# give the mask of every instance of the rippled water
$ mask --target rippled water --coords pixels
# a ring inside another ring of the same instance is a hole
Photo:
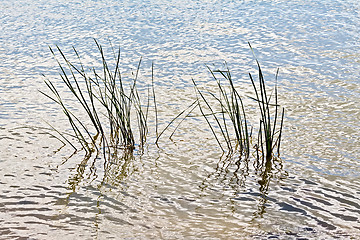
[[[356,239],[360,237],[360,142],[360,92],[359,88],[360,62],[360,2],[351,0],[293,1],[152,1],[6,1],[1,1],[0,16],[0,239],[64,239],[68,238],[93,239],[153,238],[174,239],[266,239],[270,238],[287,239]],[[252,162],[243,163],[236,172],[235,158],[225,159],[203,120],[199,118],[191,118],[184,123],[171,142],[164,136],[157,149],[151,137],[144,154],[135,152],[133,157],[119,157],[108,163],[101,159],[84,159],[84,154],[80,152],[71,157],[72,149],[38,128],[46,126],[45,121],[53,123],[60,129],[67,130],[66,120],[56,106],[37,91],[46,89],[41,74],[59,83],[56,63],[47,47],[57,45],[67,54],[71,55],[71,47],[75,46],[89,67],[99,58],[92,37],[108,47],[108,40],[121,46],[123,74],[130,74],[136,67],[138,60],[143,57],[142,69],[144,82],[148,81],[152,62],[155,66],[155,78],[161,128],[195,98],[191,78],[204,85],[211,79],[204,64],[219,66],[226,60],[239,89],[246,93],[251,92],[247,72],[256,73],[256,66],[247,42],[251,43],[271,85],[276,69],[280,67],[279,86],[279,101],[286,109],[285,129],[283,138],[281,161],[276,163],[276,170],[267,187],[261,184],[261,176],[255,173]]]

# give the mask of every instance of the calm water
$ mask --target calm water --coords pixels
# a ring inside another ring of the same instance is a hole
[[[122,239],[126,238],[145,239],[269,239],[356,239],[360,238],[360,89],[360,2],[355,0],[293,1],[272,0],[216,1],[89,1],[5,1],[0,3],[0,239]],[[252,161],[235,173],[233,159],[224,159],[204,120],[196,117],[187,120],[171,142],[166,136],[160,141],[160,149],[153,145],[151,136],[145,154],[135,153],[133,159],[116,158],[111,162],[104,162],[102,158],[85,160],[82,152],[70,157],[72,150],[38,128],[47,126],[44,121],[50,122],[60,129],[67,130],[67,122],[55,105],[37,92],[45,89],[43,74],[55,83],[59,83],[56,64],[47,47],[58,45],[71,56],[71,47],[75,46],[89,67],[96,63],[98,53],[92,38],[96,38],[104,45],[109,47],[108,40],[122,47],[122,72],[129,75],[136,67],[139,57],[143,57],[142,82],[148,81],[152,61],[155,65],[155,77],[161,129],[175,115],[195,99],[191,78],[202,84],[209,84],[210,77],[204,64],[219,67],[226,60],[239,89],[246,95],[251,93],[247,72],[256,73],[255,63],[247,42],[251,43],[271,85],[277,68],[280,68],[279,87],[280,95],[279,100],[286,109],[286,116],[281,158],[267,190],[258,183],[259,177],[252,169]]]

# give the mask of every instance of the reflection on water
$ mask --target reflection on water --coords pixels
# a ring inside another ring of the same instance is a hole
[[[256,211],[252,214],[254,218],[262,218],[265,213],[268,199],[269,187],[272,180],[279,180],[287,178],[288,174],[283,168],[283,164],[281,159],[277,158],[265,162],[260,159],[241,159],[241,156],[227,156],[226,158],[221,158],[213,172],[209,174],[202,184],[201,187],[203,191],[214,181],[221,184],[225,188],[231,187],[234,192],[244,191],[246,192],[249,187],[256,188],[257,185],[258,192],[257,194],[258,202]],[[239,201],[245,200],[246,201],[255,201],[254,199],[243,197],[233,197],[232,200]]]
[[[356,239],[360,237],[359,143],[360,135],[359,46],[358,31],[360,22],[358,1],[349,0],[301,1],[174,1],[170,2],[158,1],[51,1],[1,1],[0,14],[0,239],[32,238],[37,239],[110,239],[129,238],[198,239],[203,238],[226,239]],[[45,88],[41,74],[57,83],[57,67],[47,47],[57,44],[67,55],[75,45],[86,66],[92,66],[98,57],[92,38],[96,38],[104,43],[109,39],[122,47],[121,72],[130,75],[141,55],[143,59],[141,81],[146,84],[150,78],[152,60],[154,61],[156,89],[159,113],[159,129],[163,129],[174,116],[195,100],[191,79],[201,84],[211,79],[204,64],[212,65],[215,69],[226,61],[232,73],[235,84],[246,97],[252,90],[247,74],[257,72],[247,41],[251,42],[262,65],[266,79],[272,79],[279,67],[279,101],[286,110],[286,115],[281,157],[267,164],[249,159],[245,160],[235,155],[228,157],[223,156],[202,118],[192,117],[183,122],[170,142],[164,135],[157,149],[151,136],[144,152],[130,154],[118,152],[109,160],[99,156],[84,157],[82,151],[72,155],[73,150],[40,127],[46,126],[42,120],[55,124],[62,132],[67,130],[66,120],[55,104],[51,103],[37,92]]]
[[[351,236],[357,232],[348,227],[356,229],[360,207],[355,186],[348,185],[346,178],[330,181],[320,177],[304,178],[300,175],[288,174],[281,159],[276,159],[267,166],[253,160],[242,160],[237,156],[225,157],[212,155],[217,149],[215,141],[211,151],[205,155],[190,147],[181,150],[172,143],[161,152],[146,151],[141,155],[121,153],[110,161],[105,161],[101,158],[83,158],[78,154],[71,157],[58,155],[69,151],[64,149],[47,157],[49,152],[47,147],[7,168],[1,183],[1,194],[2,236],[9,238],[32,236],[38,238],[43,233],[45,238],[52,236],[58,238],[73,236],[84,238],[92,238],[110,236],[138,237],[143,236],[150,238],[157,236],[172,238],[180,234],[185,237],[217,236],[222,239],[230,235],[234,238],[248,236],[248,238],[289,237]],[[54,138],[54,145],[62,145]],[[66,159],[62,163],[53,159]],[[173,152],[178,148],[178,153]]]

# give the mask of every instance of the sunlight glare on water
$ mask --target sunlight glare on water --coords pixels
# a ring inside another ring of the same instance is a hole
[[[360,65],[360,3],[354,0],[316,1],[251,0],[237,1],[90,1],[10,1],[1,1],[0,17],[0,239],[66,239],[70,238],[89,239],[204,239],[356,239],[360,237],[360,142],[360,92],[359,87]],[[246,97],[253,94],[248,73],[256,74],[256,64],[248,43],[249,41],[261,65],[269,86],[274,86],[276,70],[280,69],[278,78],[279,102],[286,112],[281,147],[281,159],[275,162],[270,179],[256,171],[253,160],[237,162],[239,156],[225,157],[203,118],[195,114],[183,122],[171,140],[167,131],[159,142],[159,148],[155,144],[155,121],[153,112],[149,114],[150,131],[147,145],[143,154],[137,149],[133,155],[119,155],[106,162],[101,156],[85,158],[83,151],[73,155],[73,149],[56,139],[57,133],[42,129],[48,122],[61,131],[69,130],[68,123],[60,108],[38,92],[47,91],[43,75],[59,87],[68,100],[69,96],[58,76],[59,69],[48,47],[59,46],[66,55],[75,60],[72,47],[76,47],[86,68],[99,67],[99,54],[92,38],[99,40],[110,57],[111,51],[110,43],[121,48],[121,70],[124,77],[130,77],[142,56],[142,61],[139,85],[143,89],[151,80],[151,66],[154,62],[156,98],[159,112],[159,129],[163,129],[174,117],[196,99],[192,79],[211,90],[215,85],[205,65],[212,69],[223,69],[225,60],[230,69],[237,88],[249,106],[254,103]]]

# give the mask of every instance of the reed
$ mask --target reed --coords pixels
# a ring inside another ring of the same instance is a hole
[[[217,89],[209,91],[202,91],[194,80],[192,80],[194,85],[197,97],[195,101],[182,111],[174,118],[170,122],[160,133],[157,137],[156,143],[165,131],[177,120],[181,118],[180,123],[176,126],[175,131],[184,120],[198,107],[202,117],[204,118],[212,134],[223,152],[228,152],[230,156],[234,151],[238,151],[242,158],[248,159],[253,149],[255,150],[255,156],[258,167],[268,166],[270,161],[275,155],[276,150],[279,157],[280,151],[280,146],[284,116],[284,107],[281,114],[279,112],[277,81],[278,75],[277,71],[274,90],[269,95],[265,82],[261,67],[256,59],[258,70],[259,87],[255,82],[254,78],[249,72],[249,76],[254,90],[255,97],[249,97],[257,102],[260,115],[257,139],[257,144],[254,144],[254,149],[251,146],[254,140],[252,136],[253,124],[249,123],[243,100],[236,88],[229,69],[225,63],[225,70],[212,70],[208,67],[212,77],[216,82]],[[225,141],[226,147],[223,146]],[[170,137],[175,133],[173,132]]]
[[[249,73],[250,78],[253,86],[256,98],[252,98],[258,103],[258,107],[260,111],[260,115],[258,141],[258,145],[261,149],[262,158],[268,160],[272,158],[274,154],[274,151],[276,148],[278,155],[280,154],[280,146],[281,138],[284,116],[284,107],[282,110],[280,122],[280,126],[278,126],[279,122],[279,110],[277,85],[278,70],[276,76],[276,82],[274,90],[274,95],[271,94],[269,95],[266,89],[264,77],[259,63],[256,59],[258,70],[258,77],[259,83],[257,87],[253,76]],[[271,103],[272,96],[274,96],[276,102]],[[272,112],[271,109],[275,109]]]
[[[150,95],[153,95],[155,112],[156,136],[155,145],[166,130],[178,119],[182,118],[176,127],[170,138],[186,118],[190,117],[194,110],[198,108],[201,115],[206,121],[213,135],[223,152],[231,154],[235,151],[239,152],[241,157],[248,159],[252,151],[253,139],[252,135],[253,125],[249,123],[243,100],[238,91],[229,69],[225,63],[224,70],[213,70],[207,67],[216,85],[215,91],[205,91],[200,89],[194,79],[193,82],[197,98],[186,109],[181,112],[159,133],[158,128],[158,119],[154,85],[154,66],[152,65],[151,87],[153,91],[148,90],[147,104],[143,104],[137,88],[137,84],[140,74],[141,58],[132,79],[123,78],[120,71],[120,47],[115,51],[112,45],[113,57],[112,62],[107,61],[102,46],[95,40],[96,46],[100,54],[101,64],[100,70],[93,68],[88,72],[82,63],[79,53],[73,48],[77,62],[70,61],[58,46],[54,49],[50,47],[50,51],[58,63],[61,80],[75,101],[73,101],[83,109],[84,114],[72,111],[72,105],[65,102],[57,87],[51,80],[44,80],[51,93],[40,92],[60,106],[67,119],[72,130],[72,134],[60,132],[50,125],[63,139],[77,150],[76,145],[69,140],[69,136],[74,137],[89,156],[94,152],[98,153],[103,150],[104,155],[113,149],[124,149],[128,152],[134,150],[137,144],[142,150],[148,134],[148,119],[150,103]],[[284,117],[284,107],[281,112],[278,102],[278,91],[277,86],[278,72],[277,70],[274,89],[269,93],[260,64],[256,59],[258,71],[258,84],[250,72],[249,76],[254,90],[255,97],[249,97],[257,102],[260,115],[255,147],[256,157],[259,166],[265,166],[275,155],[279,155]]]
[[[220,107],[220,111],[215,111],[216,106],[211,106],[211,99],[208,99],[202,91],[198,87],[195,81],[193,80],[194,85],[199,97],[199,108],[208,125],[222,150],[225,151],[220,142],[219,138],[216,133],[214,127],[217,127],[220,131],[220,136],[224,139],[227,146],[227,149],[230,153],[237,148],[247,159],[250,153],[250,145],[251,131],[249,131],[249,127],[243,102],[239,94],[234,85],[230,71],[226,65],[226,70],[212,70],[208,67],[209,70],[213,78],[216,82],[217,86],[218,95],[216,95],[212,92],[207,92],[210,97],[218,103]],[[233,132],[235,136],[235,145],[231,137]],[[210,123],[209,117],[211,117],[216,126]],[[205,114],[204,109],[205,107],[211,114]],[[232,126],[228,126],[228,120],[229,118]],[[226,80],[224,84],[222,80]]]
[[[277,70],[275,78],[275,86],[273,91],[269,94],[267,90],[263,73],[259,62],[255,57],[258,70],[258,79],[259,83],[257,87],[253,77],[250,72],[249,75],[254,91],[256,97],[250,97],[258,103],[258,107],[260,112],[259,130],[258,139],[258,150],[260,145],[261,151],[262,159],[266,160],[266,164],[274,155],[276,149],[278,155],[280,155],[280,145],[282,133],[283,123],[285,110],[283,107],[280,120],[280,127],[279,124],[279,110],[280,106],[278,103],[278,95],[277,84],[279,69]],[[254,55],[255,56],[252,46],[248,43]],[[272,101],[272,97],[276,98]],[[257,155],[260,152],[257,150]],[[259,160],[259,155],[257,157]]]
[[[193,82],[197,95],[197,104],[213,135],[223,152],[229,152],[229,155],[238,149],[241,157],[248,159],[252,150],[251,145],[253,141],[252,132],[254,125],[249,123],[242,98],[235,86],[229,69],[225,63],[225,70],[212,70],[208,67],[213,79],[216,81],[217,89],[210,91],[201,91],[194,79]],[[263,73],[259,63],[256,59],[258,70],[258,84],[256,84],[253,76],[249,72],[249,76],[255,93],[255,97],[249,97],[258,103],[258,109],[260,113],[259,124],[257,139],[257,144],[254,144],[256,161],[258,166],[268,166],[270,160],[274,157],[276,152],[278,157],[280,154],[280,144],[281,140],[284,116],[284,107],[281,112],[278,102],[278,91],[277,87],[278,71],[276,72],[275,86],[271,93],[267,90]],[[180,117],[187,109],[174,118],[174,120]],[[225,141],[226,147],[222,146]]]
[[[62,82],[70,92],[77,103],[84,110],[87,120],[83,118],[84,116],[71,111],[69,106],[66,104],[57,88],[51,80],[45,80],[45,83],[52,94],[40,92],[59,105],[67,118],[75,137],[87,154],[90,154],[95,151],[99,153],[99,147],[103,147],[104,153],[111,148],[124,148],[132,151],[137,143],[141,148],[145,144],[148,131],[147,123],[149,104],[143,105],[137,89],[137,84],[141,63],[141,58],[138,64],[136,71],[132,79],[123,79],[120,70],[120,47],[116,52],[112,46],[114,57],[112,64],[107,61],[104,51],[101,45],[95,40],[96,45],[100,54],[101,64],[100,71],[93,68],[89,71],[86,71],[81,61],[80,56],[74,47],[73,50],[79,63],[74,63],[67,58],[61,49],[57,45],[55,50],[50,47],[50,50],[57,62],[60,70],[60,75]],[[58,132],[67,142],[71,142],[65,136],[66,134]],[[134,136],[136,130],[140,140],[137,142]],[[85,122],[90,122],[91,126],[86,125]],[[57,57],[58,53],[60,56],[60,61]],[[134,116],[137,121],[133,121]],[[70,144],[75,148],[74,144]]]

